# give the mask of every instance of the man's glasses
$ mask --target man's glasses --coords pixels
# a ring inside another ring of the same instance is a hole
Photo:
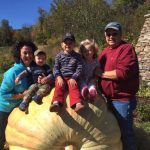
[[[108,37],[113,36],[114,37],[118,35],[118,33],[116,32],[112,33],[106,33],[106,34]]]

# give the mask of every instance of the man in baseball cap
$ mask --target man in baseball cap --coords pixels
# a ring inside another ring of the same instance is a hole
[[[106,25],[104,35],[105,35],[105,39],[108,46],[103,50],[98,59],[100,64],[101,68],[103,68],[103,72],[101,75],[99,84],[104,95],[108,98],[108,102],[116,117],[120,126],[121,132],[121,137],[123,145],[123,149],[126,150],[137,150],[134,133],[133,126],[133,112],[136,107],[137,100],[136,99],[136,93],[138,92],[139,86],[139,69],[137,56],[134,48],[133,45],[128,43],[122,39],[122,28],[120,23],[116,22],[111,22]]]
[[[121,32],[122,31],[122,27],[120,23],[116,22],[111,22],[107,24],[105,28],[105,32],[107,29],[113,29]]]

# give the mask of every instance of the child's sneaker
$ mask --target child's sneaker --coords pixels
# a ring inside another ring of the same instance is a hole
[[[36,95],[31,98],[38,104],[42,104],[42,99],[40,95]]]
[[[74,111],[77,112],[78,112],[84,109],[85,107],[83,104],[79,103],[77,103],[75,108]]]
[[[85,88],[84,86],[81,92],[82,97],[85,99],[88,97],[88,93],[89,93],[87,85]]]
[[[29,103],[25,101],[24,101],[19,105],[19,109],[22,111],[26,111],[27,107],[28,109]]]
[[[60,105],[58,101],[56,101],[52,103],[49,110],[51,111],[49,112],[59,112],[60,110]]]
[[[95,98],[97,94],[97,90],[94,88],[90,88],[89,91],[90,98],[95,99]]]

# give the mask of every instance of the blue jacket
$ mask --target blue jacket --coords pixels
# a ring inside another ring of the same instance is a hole
[[[12,99],[12,95],[15,94],[21,93],[29,87],[28,78],[26,77],[21,80],[18,84],[15,84],[15,80],[18,74],[25,70],[26,68],[22,63],[18,64],[15,63],[13,67],[11,67],[8,71],[7,70],[4,74],[3,80],[1,84],[0,91],[0,111],[5,112],[10,112],[21,103],[22,99],[18,100],[16,100]]]

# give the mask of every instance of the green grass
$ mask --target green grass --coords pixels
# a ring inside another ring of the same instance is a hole
[[[145,132],[150,133],[150,122],[144,122],[140,123],[135,123],[136,128],[140,128],[144,130]]]
[[[139,150],[150,150],[150,122],[146,122],[142,123],[135,123],[135,131],[136,141],[138,149]]]

